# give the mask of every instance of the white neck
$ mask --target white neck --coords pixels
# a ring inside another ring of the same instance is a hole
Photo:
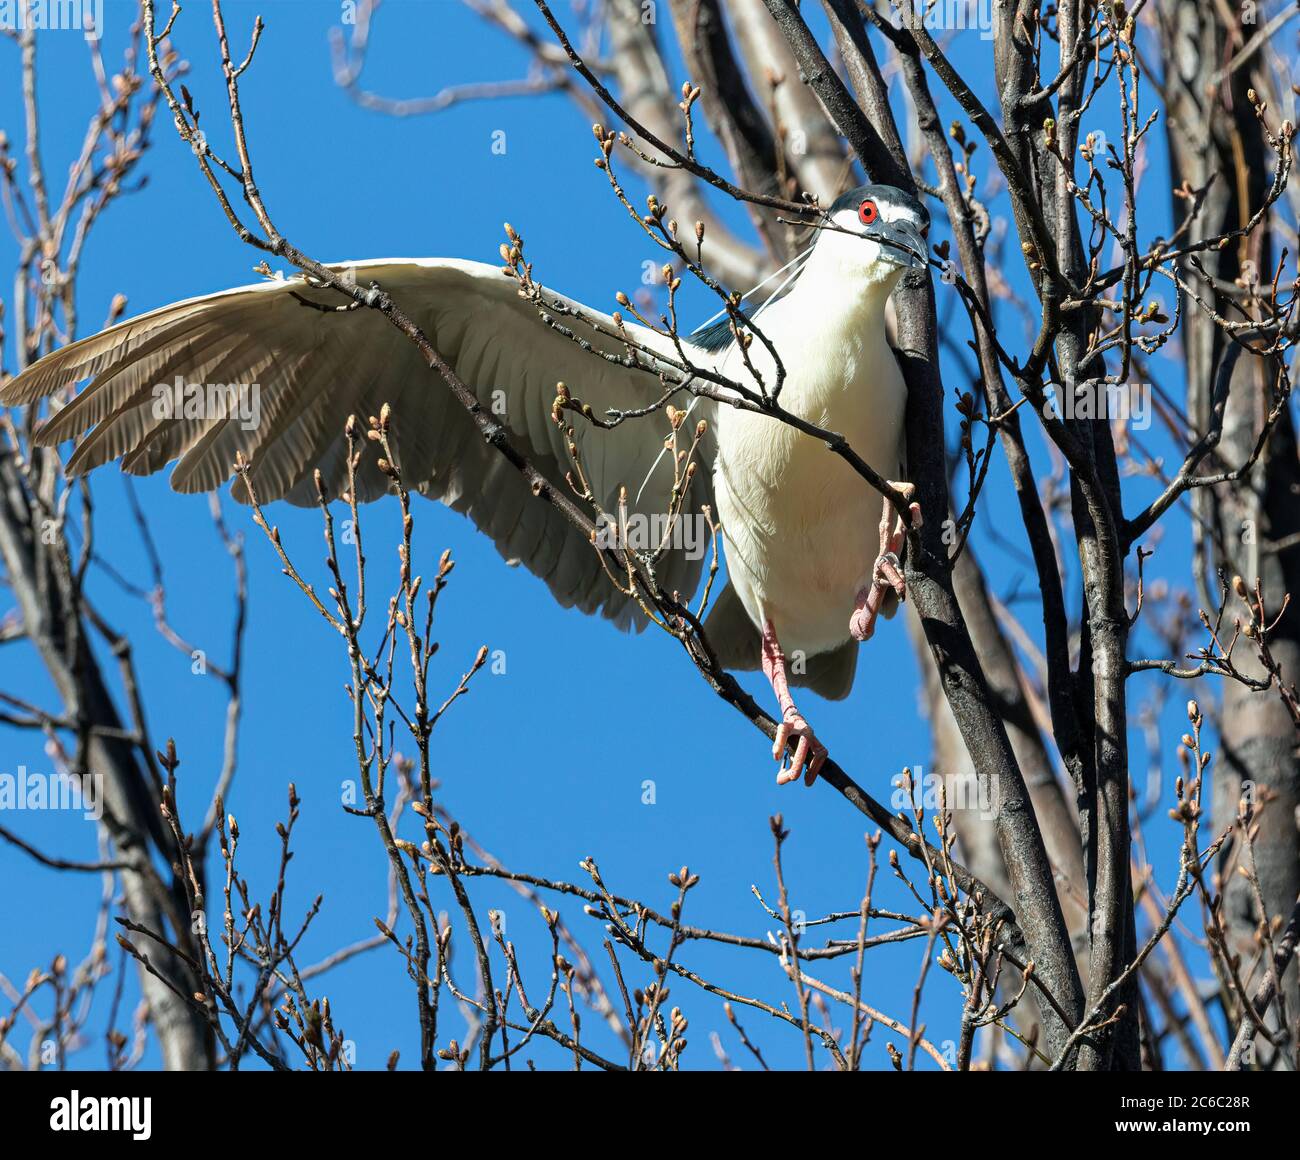
[[[827,299],[837,299],[850,309],[865,304],[877,306],[882,323],[884,304],[903,272],[902,267],[878,259],[864,262],[864,248],[861,243],[854,245],[843,244],[846,239],[828,236],[814,248],[795,288],[797,294],[816,289]]]
[[[813,353],[824,342],[850,332],[868,342],[885,341],[885,305],[903,270],[889,263],[877,261],[867,265],[849,260],[855,256],[847,246],[819,247],[815,250],[790,293],[759,316],[758,324],[783,353],[787,346]],[[761,345],[756,341],[750,351],[756,350]]]

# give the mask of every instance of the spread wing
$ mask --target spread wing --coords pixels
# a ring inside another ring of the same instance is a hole
[[[301,300],[335,308],[341,297],[297,280],[266,282],[168,306],[70,345],[33,365],[0,393],[4,405],[30,404],[84,379],[90,383],[42,427],[39,438],[46,445],[77,439],[67,470],[76,475],[118,458],[129,474],[150,475],[173,461],[172,487],[185,494],[212,490],[231,477],[237,451],[246,454],[259,503],[283,497],[300,506],[316,503],[313,473],[318,467],[332,496],[346,487],[346,419],[377,415],[384,402],[392,405],[395,455],[407,484],[469,516],[507,559],[520,561],[547,583],[560,603],[639,627],[639,611],[609,581],[592,546],[548,504],[535,501],[518,472],[482,439],[468,416],[411,342],[375,310],[321,310]],[[595,410],[644,408],[663,392],[656,375],[596,356],[540,318],[536,305],[518,296],[516,282],[494,267],[462,261],[397,259],[343,264],[363,287],[375,281],[416,320],[456,373],[507,428],[517,448],[560,488],[571,461],[551,414],[558,381]],[[650,516],[667,508],[672,479],[671,457],[662,454],[666,423],[658,416],[599,430],[575,417],[576,440],[592,490],[612,512],[621,484],[628,487],[632,512]],[[562,312],[579,305],[546,289],[543,295],[565,327],[597,350],[626,358],[626,346]],[[663,586],[689,594],[698,580],[701,562],[676,549],[658,567]],[[358,469],[357,498],[367,502],[391,489],[371,449]],[[710,502],[711,444],[690,487],[688,511]],[[632,338],[652,350],[670,355],[669,343],[649,330],[625,324]],[[583,313],[614,328],[610,318],[581,306]],[[702,400],[692,419],[709,414]]]

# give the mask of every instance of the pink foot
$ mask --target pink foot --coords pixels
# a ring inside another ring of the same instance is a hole
[[[774,626],[769,618],[764,624],[762,635],[762,668],[772,685],[782,711],[782,720],[777,728],[773,748],[773,757],[779,764],[777,784],[786,784],[798,780],[802,775],[808,787],[813,784],[828,755],[827,748],[817,740],[811,728],[799,712],[790,694],[784,653],[777,638]],[[796,742],[794,753],[788,768],[784,760],[788,745],[793,738]]]
[[[792,714],[788,713],[778,728],[773,748],[773,756],[780,764],[776,780],[778,785],[797,781],[802,774],[808,787],[814,783],[828,755],[828,749],[817,740],[811,728],[796,709]],[[794,755],[789,766],[785,767],[784,756],[790,738],[798,739]]]
[[[855,608],[850,618],[849,630],[852,638],[863,643],[873,635],[876,620],[887,591],[892,589],[900,601],[906,600],[906,586],[898,554],[902,547],[905,533],[902,519],[895,515],[890,505],[885,505],[880,525],[880,552],[874,564],[872,584],[856,593]],[[909,521],[912,528],[920,528],[922,521],[919,503],[912,502],[909,506]],[[914,492],[914,484],[892,484],[907,497]]]

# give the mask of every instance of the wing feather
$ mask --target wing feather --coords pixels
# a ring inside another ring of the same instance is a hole
[[[238,451],[251,459],[250,476],[261,502],[282,498],[304,506],[317,502],[312,472],[319,469],[331,496],[346,487],[346,419],[376,415],[385,402],[393,406],[395,455],[408,485],[470,517],[509,559],[518,559],[548,583],[559,602],[627,624],[637,621],[635,607],[609,582],[590,544],[549,505],[535,501],[518,473],[480,438],[474,425],[410,342],[375,311],[316,309],[339,305],[338,296],[298,281],[271,281],[167,306],[70,345],[35,364],[0,392],[4,405],[30,405],[88,379],[78,396],[51,414],[38,439],[47,444],[79,439],[67,467],[76,474],[120,458],[124,471],[147,475],[175,462],[171,483],[181,493],[209,491],[230,478]],[[444,358],[510,432],[518,447],[557,487],[567,488],[568,451],[550,413],[559,380],[596,412],[644,406],[663,389],[655,373],[602,360],[550,326],[499,269],[470,262],[392,259],[333,267],[353,271],[359,283],[377,282],[420,324]],[[609,510],[623,484],[634,497],[649,476],[638,511],[650,515],[667,506],[673,466],[662,452],[665,424],[653,418],[600,431],[576,418],[575,435],[593,491]],[[158,404],[158,390],[179,378],[217,400],[214,385],[244,390],[245,408],[203,406],[174,415]],[[575,308],[613,331],[613,320],[545,290],[548,308],[563,314],[563,323],[598,350],[625,357],[626,347],[571,315]],[[659,575],[667,588],[691,592],[702,566],[675,551],[660,564]],[[369,501],[391,489],[369,444],[358,471],[357,499]],[[691,513],[710,501],[711,449],[692,483]],[[628,325],[631,335],[650,349],[671,356],[667,342],[651,332]]]

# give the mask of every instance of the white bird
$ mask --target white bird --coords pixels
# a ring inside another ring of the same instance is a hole
[[[211,490],[230,478],[237,453],[245,454],[257,499],[315,505],[317,468],[331,497],[346,489],[346,419],[394,409],[393,440],[402,477],[418,491],[470,516],[509,560],[520,560],[547,583],[560,602],[638,629],[645,623],[637,605],[611,583],[590,543],[550,505],[534,502],[520,473],[480,437],[466,413],[430,375],[416,347],[375,310],[337,310],[338,294],[295,279],[264,282],[168,306],[69,345],[34,364],[0,391],[3,405],[31,404],[88,378],[90,383],[39,428],[39,443],[78,440],[66,468],[74,476],[118,458],[129,474],[151,474],[174,461],[171,486],[184,494]],[[692,483],[688,515],[712,503],[721,522],[728,577],[706,620],[706,632],[724,666],[764,670],[780,703],[781,721],[773,751],[779,782],[814,779],[827,754],[792,700],[790,685],[805,685],[834,700],[848,695],[855,673],[857,643],[871,636],[877,613],[889,615],[905,592],[897,558],[905,529],[865,480],[818,441],[771,417],[697,397],[691,405],[709,429],[701,450],[711,469]],[[419,324],[455,372],[500,419],[534,467],[561,487],[570,464],[564,435],[551,417],[558,381],[597,413],[641,409],[663,392],[658,372],[680,360],[672,341],[651,329],[615,319],[544,289],[538,307],[500,267],[447,259],[391,259],[338,264],[358,285],[377,284]],[[785,372],[779,403],[796,416],[844,436],[862,458],[890,480],[903,478],[904,380],[885,334],[885,303],[903,270],[924,267],[928,214],[916,200],[889,186],[863,186],[838,198],[794,282],[752,320],[778,353]],[[657,431],[635,420],[602,430],[575,420],[575,439],[591,490],[609,512],[626,486],[632,516],[664,510],[674,470]],[[728,318],[683,342],[690,364],[771,390],[778,370],[764,342],[754,337],[744,358]],[[699,553],[669,551],[656,570],[663,589],[689,595],[700,579]],[[367,502],[392,489],[372,455],[357,468],[357,500]],[[619,327],[648,354],[631,367]],[[798,740],[788,768],[782,759],[791,736]]]

